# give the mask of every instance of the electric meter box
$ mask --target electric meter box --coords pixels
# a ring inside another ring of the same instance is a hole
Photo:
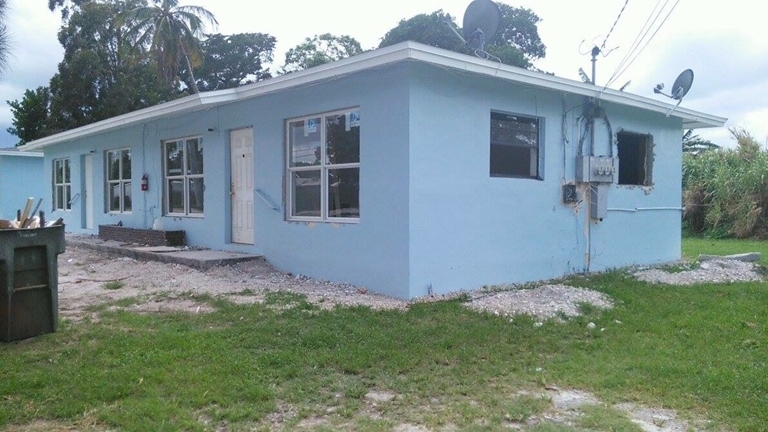
[[[576,163],[576,181],[584,183],[588,182],[593,183],[614,183],[617,177],[618,167],[618,158],[602,156],[578,156]]]

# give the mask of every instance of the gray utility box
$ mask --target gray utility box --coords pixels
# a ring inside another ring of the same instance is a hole
[[[7,342],[18,340],[56,331],[58,318],[58,275],[57,256],[65,251],[65,236],[64,225],[33,229],[12,229],[0,230],[0,341]]]
[[[576,162],[576,181],[584,183],[588,182],[593,183],[614,183],[617,177],[618,163],[618,159],[604,156],[578,156]]]

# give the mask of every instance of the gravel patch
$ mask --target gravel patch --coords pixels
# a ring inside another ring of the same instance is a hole
[[[718,283],[762,281],[762,277],[758,272],[758,266],[751,262],[745,262],[733,259],[715,259],[701,262],[698,268],[676,272],[672,272],[658,268],[646,269],[633,273],[639,280],[651,283],[657,283],[675,285],[688,285],[706,283]]]
[[[580,304],[587,303],[600,308],[612,308],[612,301],[608,296],[596,291],[564,285],[543,285],[533,289],[519,289],[488,294],[474,298],[466,305],[472,309],[504,316],[521,315],[528,315],[543,319],[553,318],[561,316],[576,316],[580,314]]]

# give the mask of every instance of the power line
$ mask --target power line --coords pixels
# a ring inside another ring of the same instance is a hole
[[[605,48],[608,39],[612,33],[623,13],[627,5],[629,0],[625,0],[624,4],[621,9],[616,19],[610,29],[607,35],[602,44],[601,49],[601,50]]]
[[[659,0],[635,39],[630,49],[619,64],[611,77],[605,85],[606,88],[621,76],[633,63],[650,43],[675,9],[680,0],[676,0],[658,25],[659,26],[655,26],[657,22],[669,4],[670,0],[665,0],[662,6],[658,7],[662,2]],[[646,38],[651,31],[650,37]]]
[[[629,49],[617,66],[607,83],[610,83],[617,78],[617,74],[628,61],[638,47],[641,42],[645,37],[650,29],[656,21],[661,10],[663,10],[664,6],[659,10],[659,6],[662,2],[662,0],[658,0],[654,8],[651,12],[632,43]],[[606,84],[607,87],[610,84]]]
[[[609,85],[623,74],[641,54],[643,50],[647,47],[654,38],[658,32],[663,26],[674,10],[679,3],[680,0],[676,0],[675,2],[651,35],[644,44],[637,52],[632,59],[628,61],[628,63],[619,70],[615,72],[614,76],[607,85]],[[659,11],[659,16],[663,10],[663,8]],[[664,6],[665,8],[668,2],[666,1]]]

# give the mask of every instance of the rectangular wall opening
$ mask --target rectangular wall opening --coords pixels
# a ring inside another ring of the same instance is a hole
[[[653,139],[651,135],[621,131],[617,133],[617,141],[619,165],[618,172],[618,183],[622,185],[652,186],[653,149]]]

